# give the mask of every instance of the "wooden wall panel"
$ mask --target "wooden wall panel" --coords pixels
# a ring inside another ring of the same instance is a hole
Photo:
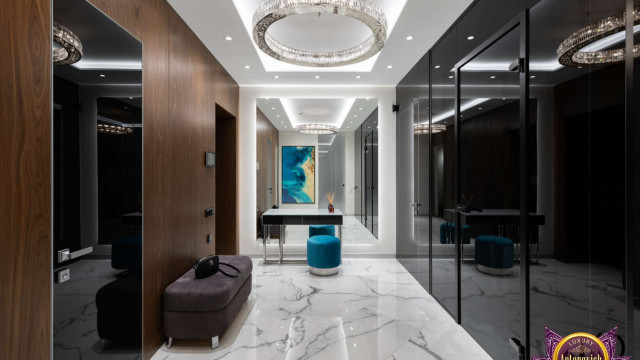
[[[52,80],[50,36],[51,32],[50,0],[22,0],[18,1],[1,1],[0,28],[3,34],[4,53],[0,60],[0,127],[0,212],[0,252],[3,258],[0,263],[0,359],[50,359],[51,323],[51,163],[51,108]]]
[[[206,235],[215,233],[214,217],[204,218],[204,209],[215,205],[215,169],[204,168],[204,151],[215,149],[215,106],[217,102],[237,118],[239,105],[239,86],[211,54],[165,0],[137,0],[124,2],[117,0],[91,0],[91,2],[143,42],[144,173],[144,294],[143,359],[149,359],[162,344],[163,338],[161,309],[164,289],[191,266],[196,258],[215,252],[215,243],[206,244]]]

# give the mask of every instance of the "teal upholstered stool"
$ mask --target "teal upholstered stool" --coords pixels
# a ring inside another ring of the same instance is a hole
[[[509,275],[514,265],[514,245],[512,240],[499,236],[484,235],[476,237],[475,243],[475,260],[477,264],[477,269],[481,272],[492,275]]]
[[[455,243],[456,239],[455,230],[455,224],[450,222],[445,222],[440,225],[440,243],[442,244]],[[470,244],[470,227],[467,225],[463,225],[462,230],[462,244]]]
[[[339,268],[341,261],[341,254],[340,239],[334,236],[324,235],[317,235],[309,238],[307,242],[307,262],[311,268],[310,272],[315,275],[326,276],[337,274],[339,272]]]
[[[322,235],[335,236],[335,226],[333,225],[312,225],[310,226],[309,227],[309,237],[312,237],[318,235]]]

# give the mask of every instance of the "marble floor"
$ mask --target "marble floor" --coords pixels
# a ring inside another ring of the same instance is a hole
[[[342,226],[342,236],[343,244],[373,244],[378,242],[377,238],[354,216],[344,216],[343,219],[344,223]],[[286,244],[306,244],[306,242],[309,237],[308,226],[286,226]]]
[[[246,359],[328,359],[332,360],[351,359],[477,359],[492,359],[446,312],[396,259],[345,259],[340,274],[332,277],[317,277],[309,274],[307,265],[262,265],[261,261],[254,260],[253,285],[252,294],[232,326],[220,340],[220,347],[214,350],[208,349],[208,342],[175,341],[171,350],[164,346],[154,355],[153,360]]]
[[[103,344],[97,333],[97,309],[95,303],[95,297],[98,289],[116,279],[116,275],[122,271],[113,269],[109,260],[81,260],[67,266],[71,271],[71,280],[60,284],[54,284],[53,347],[53,359],[118,360],[133,360],[141,358],[140,344],[131,344],[111,342],[103,349]]]

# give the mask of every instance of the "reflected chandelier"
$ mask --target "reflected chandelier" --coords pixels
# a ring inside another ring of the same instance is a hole
[[[425,124],[415,124],[414,127],[414,134],[427,134],[434,133],[432,134],[443,132],[446,130],[446,125],[442,124],[431,124],[433,125]]]
[[[583,66],[597,66],[622,62],[624,61],[625,49],[618,49],[594,51],[579,51],[587,46],[599,40],[619,32],[625,31],[626,21],[626,12],[618,15],[609,17],[580,29],[562,42],[557,50],[558,60],[562,65],[574,67]],[[633,12],[633,20],[634,26],[640,23],[640,8],[635,8]],[[640,45],[634,45],[633,52],[634,59],[640,56]]]
[[[271,57],[287,63],[313,67],[330,67],[347,65],[361,62],[375,55],[384,47],[387,37],[387,19],[382,10],[371,0],[264,0],[253,16],[253,38],[260,49]],[[287,17],[307,13],[328,13],[351,17],[363,23],[372,31],[372,36],[357,46],[347,49],[337,51],[319,52],[302,50],[289,47],[278,41],[267,32],[268,28],[277,21]]]
[[[53,50],[53,62],[55,66],[60,65],[69,65],[78,62],[81,58],[83,54],[83,47],[79,38],[71,31],[65,27],[57,23],[55,23],[53,27],[53,40],[62,47]]]
[[[120,126],[120,125],[101,124],[97,124],[97,129],[99,133],[113,134],[120,135],[130,134],[133,133],[133,129],[129,127]]]
[[[338,127],[326,124],[301,124],[296,127],[296,131],[304,134],[323,135],[327,135],[334,134],[338,132]]]

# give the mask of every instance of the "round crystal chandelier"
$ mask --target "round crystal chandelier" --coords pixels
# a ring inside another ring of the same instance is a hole
[[[338,127],[326,124],[301,124],[296,127],[296,131],[304,134],[323,135],[327,135],[334,134],[338,132]]]
[[[434,133],[432,134],[443,132],[446,130],[446,125],[442,124],[431,124],[433,125],[425,124],[415,124],[414,127],[414,134],[427,134]]]
[[[314,67],[330,67],[347,65],[364,61],[377,53],[384,47],[387,37],[387,22],[385,14],[372,0],[264,0],[253,16],[253,39],[261,50],[275,59],[292,64]],[[360,44],[352,48],[335,51],[322,52],[308,51],[290,47],[278,41],[266,31],[277,21],[287,17],[307,13],[328,13],[351,17],[363,23],[372,31],[372,36]]]
[[[625,49],[617,49],[594,51],[580,51],[589,45],[599,40],[619,32],[625,31],[626,21],[626,12],[618,15],[609,17],[580,29],[562,42],[557,50],[558,60],[562,65],[574,67],[583,66],[597,66],[622,62],[624,61]],[[635,26],[640,23],[640,8],[635,8],[633,12],[633,21]],[[640,45],[634,45],[633,52],[634,59],[640,56]]]
[[[83,54],[83,47],[79,38],[71,31],[65,27],[57,23],[55,23],[53,27],[53,40],[62,47],[53,50],[53,61],[54,65],[67,65],[75,63],[79,61]]]
[[[120,126],[120,125],[101,124],[97,124],[97,128],[99,133],[113,134],[120,135],[130,134],[133,133],[133,129],[129,127]]]

